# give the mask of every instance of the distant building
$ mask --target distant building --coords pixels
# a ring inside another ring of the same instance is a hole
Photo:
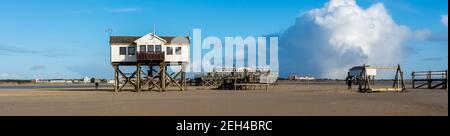
[[[288,80],[300,80],[300,77],[296,75],[290,75],[288,78]]]
[[[315,80],[315,78],[313,77],[306,76],[304,77],[300,77],[300,80]]]
[[[60,84],[76,84],[85,83],[85,80],[81,79],[36,79],[31,81],[34,83],[38,83],[37,84],[41,83],[45,83]],[[90,84],[90,81],[89,82]]]
[[[92,78],[88,77],[86,77],[83,79],[83,83],[91,83]]]
[[[315,78],[313,77],[306,76],[302,77],[297,75],[292,75],[288,77],[288,80],[315,80]]]
[[[107,83],[110,84],[115,84],[115,80],[107,80]]]
[[[50,80],[42,79],[36,79],[35,78],[34,83],[50,83]]]
[[[51,82],[49,83],[73,83],[73,81],[71,80],[58,79],[54,79],[49,81]]]

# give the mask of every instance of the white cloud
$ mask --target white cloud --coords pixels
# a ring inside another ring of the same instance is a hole
[[[298,51],[285,56],[286,60],[281,60],[282,66],[292,65],[285,69],[307,72],[303,74],[313,75],[330,78],[342,78],[346,76],[349,68],[356,65],[370,64],[371,65],[394,65],[399,64],[402,53],[402,42],[407,39],[411,32],[407,27],[396,24],[382,3],[375,4],[366,9],[359,7],[355,0],[331,0],[323,7],[318,9],[314,9],[303,14],[298,18],[296,23],[281,35],[280,45],[291,50]]]
[[[448,15],[442,15],[441,18],[441,23],[447,27],[448,27]]]

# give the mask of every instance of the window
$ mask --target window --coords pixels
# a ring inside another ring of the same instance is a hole
[[[141,45],[140,48],[140,52],[146,52],[146,46],[145,45]]]
[[[182,55],[182,47],[176,47],[176,52],[175,50],[176,54],[177,55]]]
[[[126,55],[126,47],[120,47],[120,55]]]
[[[161,45],[155,45],[155,52],[161,52],[162,50],[161,49]]]
[[[128,55],[135,55],[136,53],[136,47],[129,47],[128,50]]]
[[[148,52],[154,52],[154,45],[148,45]]]
[[[171,47],[167,47],[167,51],[166,49],[167,55],[173,55],[173,48]]]

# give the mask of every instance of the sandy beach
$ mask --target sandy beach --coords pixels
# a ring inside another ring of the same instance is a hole
[[[268,90],[243,90],[239,91],[223,90],[218,90],[193,86],[187,87],[189,91],[147,92],[121,92],[117,93],[111,92],[112,88],[103,87],[98,90],[90,88],[72,88],[62,89],[58,88],[46,89],[0,89],[0,115],[5,116],[125,116],[242,116],[374,116],[448,116],[448,91],[440,89],[410,89],[405,93],[386,92],[365,94],[347,90],[346,86],[341,83],[318,83],[283,83],[272,87]]]

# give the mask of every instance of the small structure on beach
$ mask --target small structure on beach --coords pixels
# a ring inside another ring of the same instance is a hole
[[[92,83],[92,78],[88,77],[84,77],[83,79],[83,83]]]
[[[148,91],[155,89],[162,91],[166,91],[168,85],[173,85],[182,90],[186,90],[186,68],[189,63],[190,55],[190,38],[185,36],[160,36],[150,33],[143,36],[110,36],[111,63],[115,70],[115,85],[114,89],[116,93],[128,84],[134,86],[135,90],[139,92],[146,87]],[[137,67],[133,73],[123,73],[120,68],[124,66]],[[168,66],[177,67],[181,67],[181,71],[177,71],[173,74],[169,74],[167,68]],[[122,84],[120,81],[120,75],[124,79]],[[142,67],[147,67],[149,70],[143,70]]]
[[[31,82],[35,83],[50,83],[50,80],[48,79],[36,79]]]
[[[371,79],[369,80],[374,81],[377,74],[377,69],[373,68],[368,65],[366,66],[356,66],[351,68],[348,73],[347,80],[351,80],[353,84],[358,85],[359,82],[358,81],[362,79],[363,74],[366,74],[368,79]],[[374,82],[371,82],[371,85],[374,85]],[[366,73],[362,73],[364,72],[364,69]]]
[[[221,89],[229,89],[227,90],[235,89],[233,90],[242,89],[255,89],[258,87],[262,88],[264,86],[267,90],[270,85],[275,83],[278,78],[278,73],[271,72],[271,68],[263,68],[241,67],[216,67],[213,71],[201,76],[201,86],[217,87]]]
[[[443,89],[448,89],[448,71],[446,70],[444,71],[422,71],[412,72],[412,87],[415,88],[421,88],[426,86],[429,89],[435,89],[440,87]],[[419,83],[421,83],[417,86],[415,86]]]
[[[365,92],[384,91],[389,91],[402,92],[406,91],[406,89],[403,76],[403,72],[400,66],[401,65],[396,66],[386,67],[378,67],[366,65],[362,65],[364,66],[359,66],[351,68],[348,73],[347,81],[352,81],[354,83],[358,84],[358,90],[361,92]],[[393,82],[392,88],[374,88],[375,82],[375,77],[380,70],[395,70],[395,76],[393,80],[394,84]],[[349,83],[352,84],[351,82]]]
[[[368,76],[373,76],[373,77],[377,75],[377,69],[369,66],[355,66],[357,67],[352,67],[349,71],[348,76],[354,77],[358,77],[362,74],[364,69],[367,70],[365,71]]]
[[[306,76],[303,77],[301,76],[296,75],[292,75],[287,78],[288,80],[297,81],[308,81],[315,80],[315,78],[314,77]]]

